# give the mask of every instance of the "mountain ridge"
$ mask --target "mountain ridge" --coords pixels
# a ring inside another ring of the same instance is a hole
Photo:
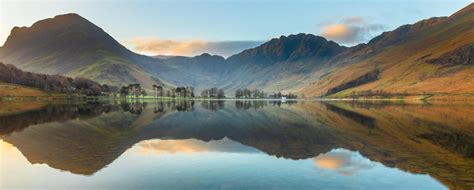
[[[155,83],[168,86],[193,86],[198,91],[212,87],[222,88],[230,95],[238,88],[260,89],[269,92],[279,91],[296,93],[302,96],[313,97],[327,96],[342,97],[372,90],[386,94],[458,93],[474,93],[470,79],[462,83],[463,78],[469,78],[474,71],[466,64],[458,64],[456,68],[439,66],[448,64],[431,64],[429,60],[436,60],[443,56],[443,60],[450,60],[454,57],[463,58],[472,55],[470,47],[462,51],[457,49],[474,43],[474,3],[470,5],[448,17],[435,17],[404,25],[375,37],[367,43],[349,47],[345,47],[319,36],[302,33],[274,38],[257,47],[244,50],[227,58],[205,53],[194,57],[174,56],[161,58],[141,55],[128,50],[99,27],[76,14],[61,15],[35,23],[31,27],[13,28],[8,40],[0,49],[0,61],[13,64],[22,69],[54,74],[86,77],[104,83],[119,85],[130,83],[140,83],[149,89]],[[353,82],[372,72],[380,75],[370,81]],[[50,28],[46,27],[54,20],[56,24]],[[455,89],[449,83],[460,84]],[[34,35],[23,35],[25,31]],[[337,92],[333,89],[344,89]],[[70,31],[74,27],[79,29]]]
[[[334,87],[351,81],[373,69],[380,69],[380,79],[352,87],[337,93],[332,97],[345,97],[360,94],[387,94],[396,95],[419,94],[465,94],[474,93],[474,84],[470,79],[474,74],[474,69],[468,66],[447,67],[430,64],[429,60],[435,59],[449,52],[470,44],[474,44],[474,3],[470,5],[446,18],[435,18],[420,21],[411,25],[405,25],[400,28],[412,28],[416,30],[409,30],[400,38],[381,47],[372,41],[355,52],[355,54],[362,54],[358,60],[352,61],[348,58],[343,59],[334,65],[340,65],[324,77],[319,79],[299,92],[316,96],[328,95],[328,90]],[[385,33],[375,39],[399,33],[400,27],[391,32]],[[340,64],[345,61],[351,64]],[[364,54],[360,52],[369,52]]]

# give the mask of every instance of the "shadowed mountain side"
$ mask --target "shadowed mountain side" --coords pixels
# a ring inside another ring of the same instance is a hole
[[[467,140],[472,138],[474,119],[470,117],[473,111],[467,105],[395,105],[385,104],[365,105],[340,103],[314,103],[308,102],[285,104],[274,102],[245,103],[245,102],[222,101],[213,103],[209,102],[186,103],[168,102],[148,103],[146,107],[134,105],[132,111],[126,112],[120,111],[107,113],[90,119],[35,125],[2,137],[3,140],[14,145],[33,163],[46,163],[52,167],[80,174],[90,175],[109,164],[136,143],[150,139],[198,139],[204,141],[218,140],[226,137],[242,144],[256,148],[268,154],[291,159],[301,159],[310,158],[337,148],[343,148],[359,152],[366,157],[390,167],[394,167],[414,173],[429,174],[454,189],[472,188],[474,159],[469,151],[474,147]]]

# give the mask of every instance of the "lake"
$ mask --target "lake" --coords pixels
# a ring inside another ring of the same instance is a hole
[[[70,103],[31,101],[0,101],[0,189],[449,189],[474,189],[474,105],[463,103],[416,103],[336,101],[332,102],[314,101],[263,101],[241,100],[203,101],[178,100],[174,101]]]

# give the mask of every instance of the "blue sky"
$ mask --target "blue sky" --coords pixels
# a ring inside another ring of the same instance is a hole
[[[468,5],[473,0],[415,0],[411,1],[405,0],[398,1],[380,0],[299,0],[256,0],[252,1],[248,0],[157,0],[153,1],[137,0],[36,0],[31,1],[19,0],[0,0],[1,23],[0,44],[3,44],[14,26],[29,26],[36,21],[60,14],[75,12],[79,14],[102,28],[124,45],[132,50],[146,54],[171,54],[194,55],[206,52],[221,54],[227,56],[246,48],[255,46],[266,40],[283,35],[302,33],[311,33],[317,35],[322,35],[344,45],[349,46],[365,42],[384,31],[392,30],[401,25],[415,22],[419,20],[435,16],[447,16]]]

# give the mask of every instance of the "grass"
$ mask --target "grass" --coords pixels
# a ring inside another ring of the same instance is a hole
[[[0,83],[0,97],[45,97],[50,95],[40,90],[23,86],[5,83]]]
[[[370,69],[376,67],[380,68],[381,72],[379,80],[369,83],[360,85],[337,93],[337,96],[344,96],[346,97],[354,92],[358,92],[370,90],[375,91],[381,91],[391,94],[406,94],[415,95],[430,94],[434,96],[426,99],[437,98],[441,96],[444,98],[449,98],[449,94],[456,99],[460,97],[466,98],[465,94],[470,94],[474,93],[474,81],[472,77],[474,74],[474,67],[470,66],[464,66],[448,67],[430,64],[428,60],[437,58],[447,53],[469,44],[474,43],[474,31],[472,27],[474,12],[460,17],[450,17],[449,22],[443,22],[421,30],[415,33],[407,39],[396,44],[380,49],[374,49],[375,53],[366,55],[358,59],[347,58],[337,63],[333,63],[335,66],[331,73],[325,75],[310,85],[300,90],[300,93],[310,96],[320,96],[326,93],[329,89],[352,80],[367,72]]]

